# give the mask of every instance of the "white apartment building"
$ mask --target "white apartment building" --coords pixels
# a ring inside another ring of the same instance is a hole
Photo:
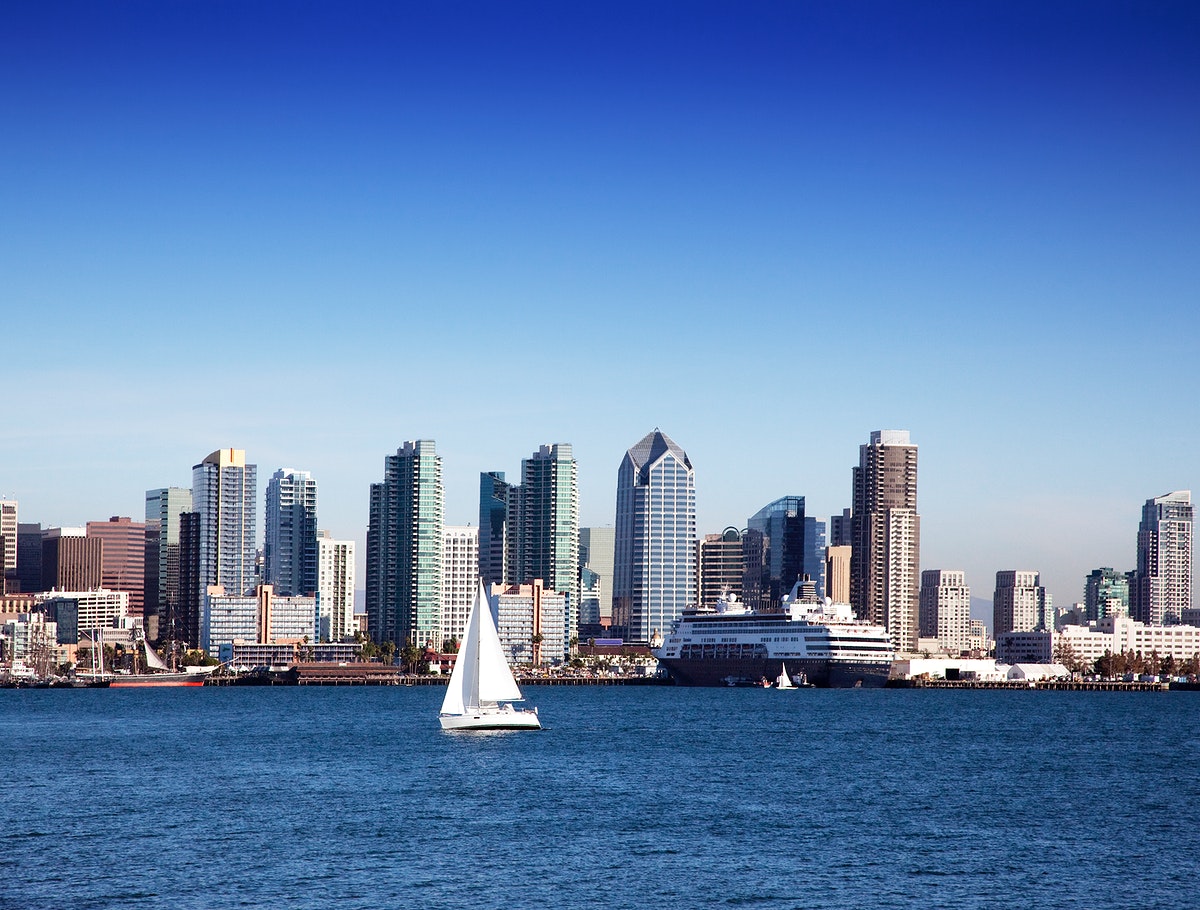
[[[326,531],[321,531],[317,538],[318,556],[319,635],[320,641],[339,642],[352,638],[356,630],[354,616],[355,570],[355,542],[351,540],[336,540]]]
[[[215,654],[221,645],[241,641],[260,643],[269,643],[286,640],[307,640],[312,643],[317,641],[318,617],[318,598],[309,596],[276,597],[271,585],[260,585],[252,595],[227,595],[221,586],[210,586],[206,594],[201,631],[201,646],[208,654]]]
[[[960,570],[947,570],[933,569],[922,571],[919,606],[919,629],[921,638],[936,638],[950,653],[959,653],[971,649],[970,587],[965,583],[965,573]]]
[[[568,625],[569,593],[544,590],[539,579],[530,584],[518,585],[493,585],[490,596],[495,606],[495,616],[498,634],[507,659],[511,665],[551,665],[564,661],[568,651]]]
[[[442,530],[442,581],[441,592],[442,602],[441,627],[444,638],[451,638],[461,642],[472,602],[479,583],[479,528],[468,526],[444,526]],[[437,641],[434,646],[440,648],[443,642]]]

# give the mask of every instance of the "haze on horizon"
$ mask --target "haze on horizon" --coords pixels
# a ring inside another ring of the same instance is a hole
[[[21,520],[71,526],[121,513],[141,519],[146,488],[190,484],[191,466],[218,447],[244,448],[264,481],[279,466],[311,470],[319,484],[321,525],[364,546],[369,485],[404,439],[434,438],[443,457],[448,524],[476,523],[479,471],[514,471],[541,443],[572,442],[579,465],[582,525],[612,524],[616,471],[625,450],[657,425],[687,451],[696,468],[699,533],[718,532],[783,494],[805,495],[810,513],[825,519],[850,504],[851,468],[872,429],[907,428],[919,447],[922,566],[965,569],[975,597],[990,598],[997,568],[1038,569],[1058,606],[1081,600],[1085,573],[1099,566],[1132,569],[1141,503],[1171,490],[1199,488],[1196,331],[1200,280],[1200,10],[1192,4],[806,4],[342,4],[338,5],[48,2],[8,10],[0,45],[4,142],[0,146],[0,348],[8,382],[0,444],[0,495],[18,499]]]

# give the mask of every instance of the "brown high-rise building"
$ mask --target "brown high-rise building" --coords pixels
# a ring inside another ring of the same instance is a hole
[[[850,572],[852,547],[848,545],[831,545],[826,548],[826,595],[836,603],[851,603],[850,586]]]
[[[45,532],[42,543],[42,590],[85,591],[99,589],[102,585],[103,540],[96,538],[88,538],[83,528],[51,528]]]
[[[139,616],[143,615],[145,566],[145,542],[146,526],[144,522],[134,522],[131,518],[114,516],[107,521],[92,521],[87,523],[86,536],[103,540],[102,567],[102,585],[105,589],[128,592],[128,615]]]
[[[745,563],[742,535],[735,527],[728,527],[722,534],[707,534],[697,542],[697,606],[712,607],[725,596],[731,594],[741,598]]]
[[[917,511],[917,447],[911,443],[907,430],[872,431],[869,444],[860,446],[860,462],[853,472],[852,540],[850,589],[851,601],[859,617],[886,627],[898,652],[914,652],[917,644],[919,604],[920,521]]]

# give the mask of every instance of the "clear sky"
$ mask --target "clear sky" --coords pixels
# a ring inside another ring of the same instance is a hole
[[[625,450],[657,425],[687,450],[696,468],[699,531],[718,532],[783,494],[806,495],[810,512],[825,517],[850,504],[852,466],[871,429],[908,428],[919,447],[923,567],[965,569],[975,594],[990,598],[997,568],[1039,569],[1058,605],[1081,599],[1084,575],[1094,567],[1132,568],[1141,503],[1168,490],[1200,488],[1197,339],[1200,280],[1200,5],[1189,2],[756,3],[298,2],[46,2],[7,3],[0,18],[0,355],[4,379],[0,495],[19,499],[21,520],[73,525],[119,513],[141,518],[146,488],[190,484],[191,466],[217,447],[244,448],[264,481],[279,466],[311,470],[319,483],[321,525],[364,546],[369,486],[404,439],[434,438],[444,459],[447,523],[475,523],[479,471],[512,471],[543,442],[573,442],[579,465],[582,524],[612,524],[616,470]]]

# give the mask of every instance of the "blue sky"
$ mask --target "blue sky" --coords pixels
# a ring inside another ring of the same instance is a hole
[[[616,470],[625,449],[658,425],[688,451],[696,468],[699,530],[720,531],[782,494],[801,494],[821,517],[850,504],[850,470],[871,429],[908,428],[919,447],[923,567],[964,568],[975,593],[989,598],[997,568],[1039,568],[1058,604],[1081,599],[1084,574],[1101,564],[1130,569],[1141,502],[1172,489],[1200,487],[1196,398],[1200,212],[1200,10],[1190,3],[731,3],[44,3],[6,6],[0,36],[0,340],[8,390],[0,439],[0,493],[19,499],[22,519],[60,525],[141,511],[145,488],[190,484],[190,466],[219,446],[244,448],[264,479],[279,466],[312,470],[320,485],[320,522],[339,536],[365,540],[368,484],[381,477],[383,457],[406,439],[434,438],[444,459],[448,523],[475,522],[478,471],[513,470],[542,442],[573,442],[579,462],[582,523],[612,523]]]

